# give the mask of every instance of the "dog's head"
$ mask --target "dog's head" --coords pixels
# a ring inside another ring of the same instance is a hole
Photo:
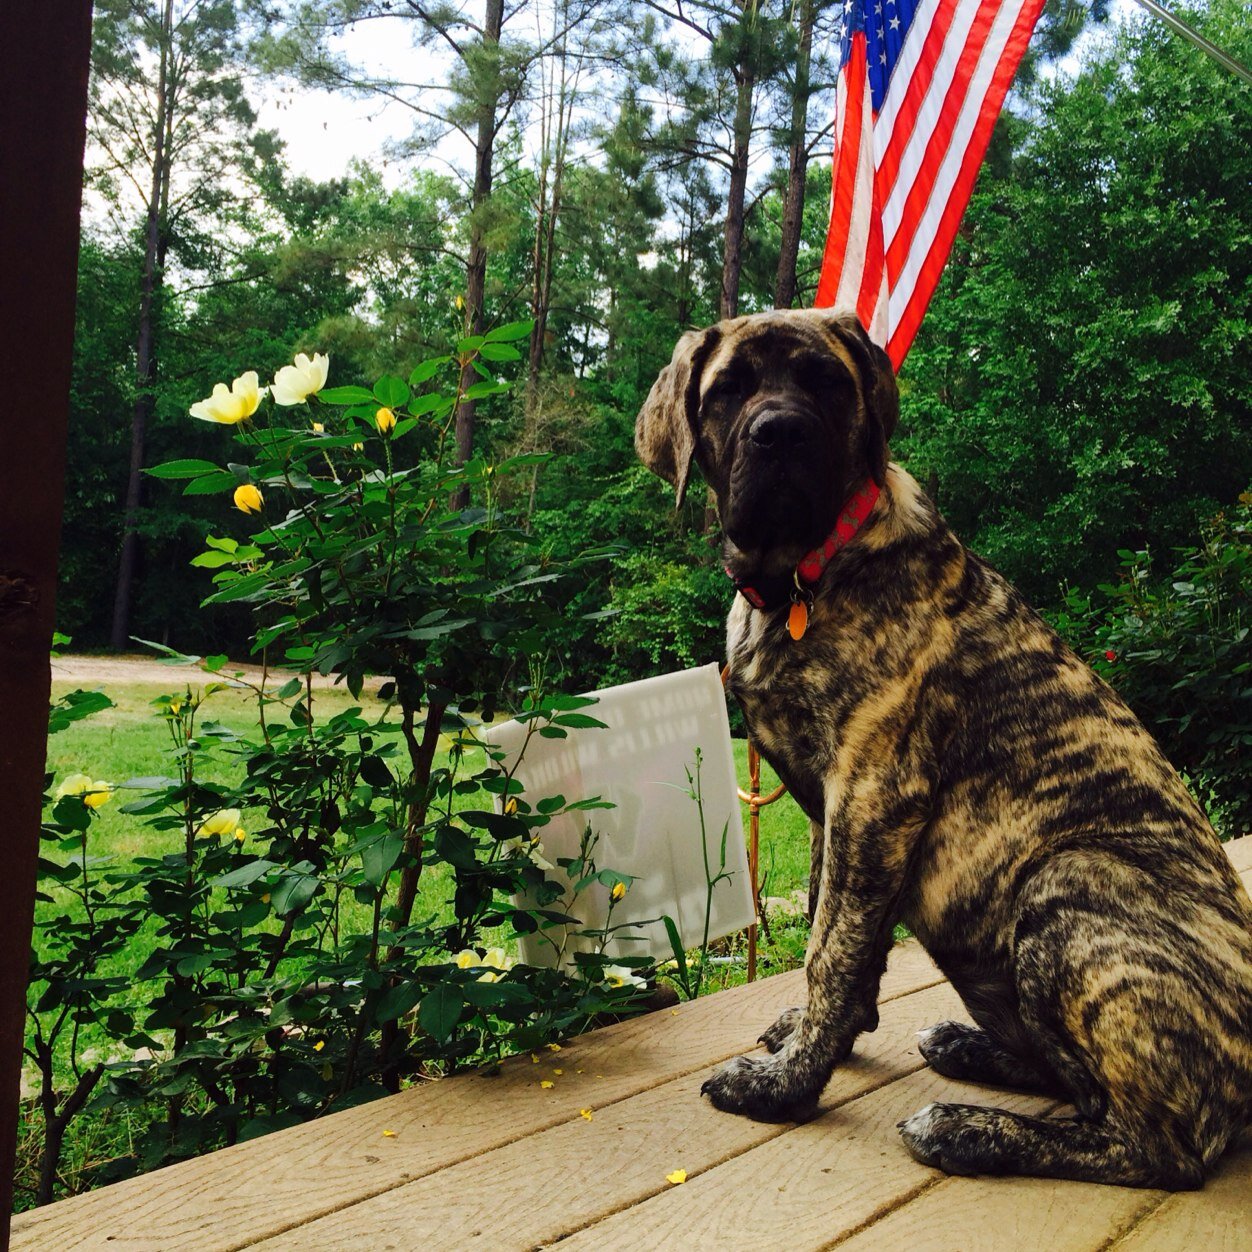
[[[852,315],[810,309],[770,312],[724,321],[708,329],[685,333],[653,387],[637,419],[635,445],[645,465],[674,485],[681,504],[693,459],[715,492],[726,540],[726,560],[736,575],[784,574],[833,530],[842,503],[867,476],[884,483],[888,442],[898,418],[898,394],[890,362]]]

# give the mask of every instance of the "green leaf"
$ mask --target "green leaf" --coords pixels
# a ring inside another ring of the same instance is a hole
[[[275,863],[264,859],[257,859],[212,881],[211,886],[229,889],[245,887],[251,885],[277,867]]]
[[[144,470],[147,475],[160,479],[196,478],[207,474],[224,472],[216,464],[200,459],[178,459]]]
[[[375,385],[373,394],[382,405],[393,409],[404,405],[410,397],[410,388],[402,379],[393,375],[384,375]]]
[[[494,361],[515,361],[521,359],[521,353],[511,345],[486,342],[480,350],[480,354],[483,359]]]
[[[218,568],[236,564],[238,559],[235,553],[211,550],[200,554],[192,559],[190,563],[193,567],[208,568]]]
[[[684,990],[690,991],[689,972],[685,954],[677,927],[672,917],[667,914],[661,918],[666,930],[677,969],[679,980]]]
[[[317,395],[320,401],[327,404],[337,405],[368,404],[376,398],[371,390],[363,387],[349,385],[324,389]]]
[[[465,985],[462,990],[465,999],[474,1007],[489,1009],[507,1006],[520,1007],[532,1005],[537,997],[526,987],[514,982],[484,982],[474,981]]]
[[[183,489],[182,495],[221,494],[232,490],[239,485],[235,476],[228,471],[216,470],[216,471],[193,479]]]
[[[311,875],[294,871],[284,875],[274,887],[271,894],[271,904],[275,912],[280,916],[301,911],[311,901],[319,886],[317,878]]]
[[[380,1023],[397,1020],[413,1009],[422,998],[422,988],[418,983],[404,982],[392,988],[382,996],[375,1010],[375,1020]]]
[[[464,392],[466,399],[481,399],[504,392],[509,390],[511,385],[506,381],[498,380],[475,383]]]
[[[433,988],[422,1000],[419,1012],[420,1027],[440,1042],[447,1041],[455,1027],[465,1006],[465,1001],[460,989],[454,984],[442,983]]]
[[[48,734],[57,733],[77,721],[114,706],[114,702],[101,691],[90,692],[81,690],[76,690],[63,696],[50,708],[48,728]]]
[[[606,724],[597,719],[585,714],[571,712],[558,715],[553,720],[554,724],[576,729],[607,728]]]
[[[409,385],[415,388],[425,383],[438,374],[451,358],[445,355],[428,360],[416,366],[409,376]]]
[[[381,887],[386,877],[394,866],[404,848],[404,837],[401,833],[389,832],[366,845],[362,850],[362,867],[366,881],[376,888]]]
[[[527,319],[504,324],[487,332],[483,341],[498,343],[518,340],[530,335],[533,323],[531,319]]]

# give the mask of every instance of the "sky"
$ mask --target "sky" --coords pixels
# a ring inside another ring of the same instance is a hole
[[[255,92],[261,127],[277,130],[285,141],[288,164],[296,172],[321,181],[344,174],[354,159],[361,159],[381,170],[388,187],[402,182],[403,170],[383,155],[387,145],[407,138],[412,128],[412,114],[400,104],[377,97],[354,99],[341,92],[318,91],[275,84],[259,86]],[[412,47],[409,32],[411,24],[401,18],[359,23],[337,45],[355,64],[366,65],[379,74],[412,79],[415,62],[426,54]]]
[[[395,187],[404,180],[405,168],[385,156],[386,145],[408,138],[412,128],[412,114],[402,105],[379,98],[353,99],[344,94],[295,88],[276,83],[259,86],[254,93],[262,126],[277,130],[285,141],[287,158],[292,170],[319,181],[345,174],[354,159],[361,159],[380,171],[387,186]],[[372,72],[410,81],[420,76],[420,62],[431,54],[412,47],[412,23],[402,18],[384,18],[357,23],[337,45],[354,64],[371,66]],[[1144,11],[1132,0],[1114,0],[1112,15],[1114,23]],[[1070,57],[1060,68],[1072,69],[1077,59]],[[440,66],[431,77],[442,76],[447,68]]]

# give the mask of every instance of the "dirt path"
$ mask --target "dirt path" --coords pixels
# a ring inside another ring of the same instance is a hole
[[[51,658],[52,682],[58,686],[91,688],[112,684],[148,684],[156,686],[169,686],[189,679],[196,683],[210,681],[210,677],[198,668],[166,664],[150,656],[138,655],[116,655],[104,656],[67,654]],[[245,681],[259,683],[262,676],[261,668],[253,665],[229,663],[219,677],[228,678],[242,671]],[[315,677],[313,686],[321,688],[334,686],[333,679]],[[276,671],[271,669],[269,677],[271,686],[281,685],[281,678],[276,683]],[[366,686],[377,685],[377,680],[370,680]]]

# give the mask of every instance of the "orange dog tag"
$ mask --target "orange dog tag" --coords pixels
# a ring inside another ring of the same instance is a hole
[[[804,635],[807,628],[809,616],[807,605],[799,600],[791,605],[788,618],[788,631],[794,641],[799,641]]]

